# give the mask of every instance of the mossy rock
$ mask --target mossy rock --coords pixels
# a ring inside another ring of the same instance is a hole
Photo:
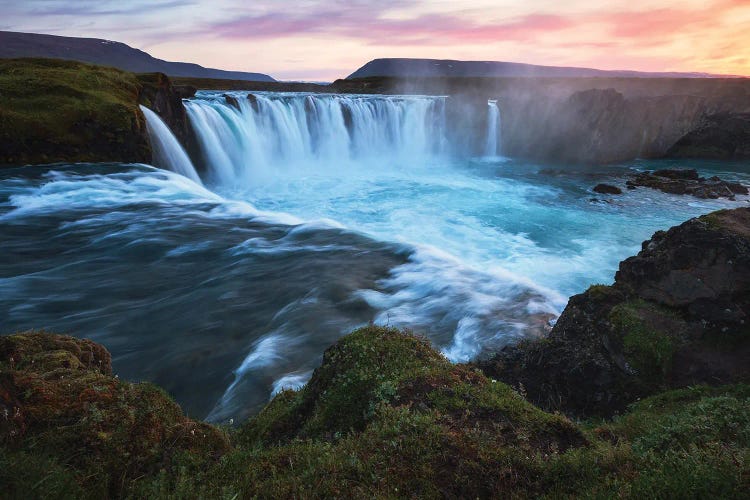
[[[504,438],[512,442],[522,433],[533,444],[563,448],[580,445],[584,442],[574,426],[565,418],[545,413],[532,406],[505,384],[494,382],[470,367],[454,365],[431,347],[427,339],[394,329],[371,326],[357,330],[326,351],[322,366],[315,371],[309,383],[298,392],[286,391],[277,396],[258,416],[246,425],[241,434],[246,440],[283,441],[295,438],[332,438],[364,430],[382,407],[405,408],[420,412],[433,412],[440,424],[455,427],[486,427],[516,429],[505,433]]]
[[[138,478],[156,474],[163,469],[169,470],[178,458],[182,464],[188,455],[195,457],[195,463],[205,465],[229,451],[229,443],[224,433],[206,424],[186,418],[177,404],[159,388],[147,383],[131,384],[111,376],[110,356],[104,348],[90,341],[42,333],[29,333],[0,337],[0,410],[6,418],[0,419],[0,444],[11,453],[29,454],[74,470],[77,482],[102,496],[120,494],[125,486]]]
[[[680,340],[680,328],[682,324],[679,318],[667,310],[641,300],[633,300],[619,304],[611,310],[609,317],[614,333],[618,336],[621,343],[623,352],[630,366],[636,370],[636,374],[649,384],[663,384],[671,371],[673,358]]]

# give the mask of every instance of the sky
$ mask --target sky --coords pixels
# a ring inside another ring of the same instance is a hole
[[[0,0],[0,30],[20,31],[107,39],[123,42],[163,59],[195,63],[221,69],[264,72],[282,80],[330,81],[347,76],[372,58],[403,57],[524,62],[534,64],[653,71],[692,71],[750,76],[750,0],[329,0]]]

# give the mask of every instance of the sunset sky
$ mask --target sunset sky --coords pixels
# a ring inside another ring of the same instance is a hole
[[[117,40],[147,51],[158,58],[197,63],[215,68],[265,72],[279,79],[330,80],[348,75],[369,60],[380,57],[413,57],[524,62],[537,64],[654,71],[690,71],[750,75],[750,0],[466,0],[383,0],[375,1],[353,0],[95,0],[0,0],[0,29]]]

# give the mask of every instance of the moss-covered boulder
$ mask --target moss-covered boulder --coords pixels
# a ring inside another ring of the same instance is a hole
[[[257,416],[240,429],[237,440],[244,448],[265,450],[254,457],[241,486],[241,496],[267,495],[276,490],[283,497],[326,496],[480,496],[501,495],[533,480],[534,469],[523,457],[542,459],[588,444],[579,429],[566,418],[538,410],[505,384],[494,382],[469,367],[452,365],[424,339],[392,329],[367,326],[345,337],[325,353],[323,363],[303,390],[282,392]]]
[[[531,401],[547,409],[555,409],[578,415],[612,415],[637,399],[667,389],[702,383],[714,385],[750,381],[750,208],[720,211],[688,221],[667,231],[661,231],[645,242],[639,254],[622,262],[613,286],[594,285],[587,292],[573,297],[548,337],[507,348],[492,359],[480,362],[479,366],[488,374],[525,390]]]
[[[110,355],[103,347],[90,341],[43,333],[31,332],[0,337],[0,462],[6,462],[4,496],[13,497],[46,496],[52,483],[70,489],[81,488],[93,497],[118,496],[139,480],[173,470],[178,462],[181,467],[189,466],[199,471],[228,451],[229,443],[225,434],[206,424],[186,418],[179,407],[160,389],[150,384],[130,384],[112,376]]]

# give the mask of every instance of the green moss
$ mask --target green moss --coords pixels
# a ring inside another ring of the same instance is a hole
[[[600,284],[596,284],[590,286],[586,292],[595,300],[603,300],[611,296],[616,293],[612,287],[607,285]]]
[[[722,226],[719,215],[722,211],[716,211],[718,212],[713,212],[699,217],[698,219],[703,222],[706,223],[709,228],[713,229],[717,229],[717,230],[722,228]]]
[[[163,391],[149,384],[125,384],[85,365],[87,344],[66,337],[32,334],[0,338],[0,353],[10,351],[24,370],[10,370],[8,360],[0,355],[0,403],[16,397],[26,426],[22,436],[0,446],[0,480],[10,498],[29,492],[37,496],[124,496],[136,498],[327,498],[331,497],[626,498],[746,498],[750,480],[750,386],[696,387],[663,393],[634,404],[627,414],[610,421],[578,426],[563,417],[538,410],[505,384],[493,382],[469,367],[451,364],[422,339],[393,329],[367,327],[347,336],[326,352],[323,363],[303,390],[280,392],[264,410],[236,433],[233,448],[227,449],[222,432],[210,426],[189,421]],[[71,345],[72,358],[47,352],[44,347]],[[28,361],[46,359],[50,364]]]
[[[109,352],[91,341],[34,332],[23,334],[0,337],[0,408],[5,409],[0,421],[0,444],[10,450],[32,455],[40,460],[51,460],[67,470],[75,471],[76,481],[88,490],[103,492],[97,496],[118,495],[131,482],[142,476],[154,475],[162,469],[171,469],[175,460],[187,465],[185,455],[201,457],[192,463],[198,471],[227,451],[229,446],[225,435],[209,425],[189,420],[164,391],[150,384],[130,384],[111,377]]]
[[[660,383],[669,374],[675,349],[675,340],[672,334],[665,332],[654,326],[653,314],[668,314],[656,310],[657,307],[638,300],[618,304],[612,309],[609,318],[614,330],[622,340],[623,351],[629,364],[637,371],[639,376],[649,382]]]
[[[69,61],[38,59],[0,59],[0,141],[3,145],[0,164],[46,163],[58,161],[150,161],[150,152],[144,134],[145,124],[138,108],[139,84],[134,74],[110,68]]]

